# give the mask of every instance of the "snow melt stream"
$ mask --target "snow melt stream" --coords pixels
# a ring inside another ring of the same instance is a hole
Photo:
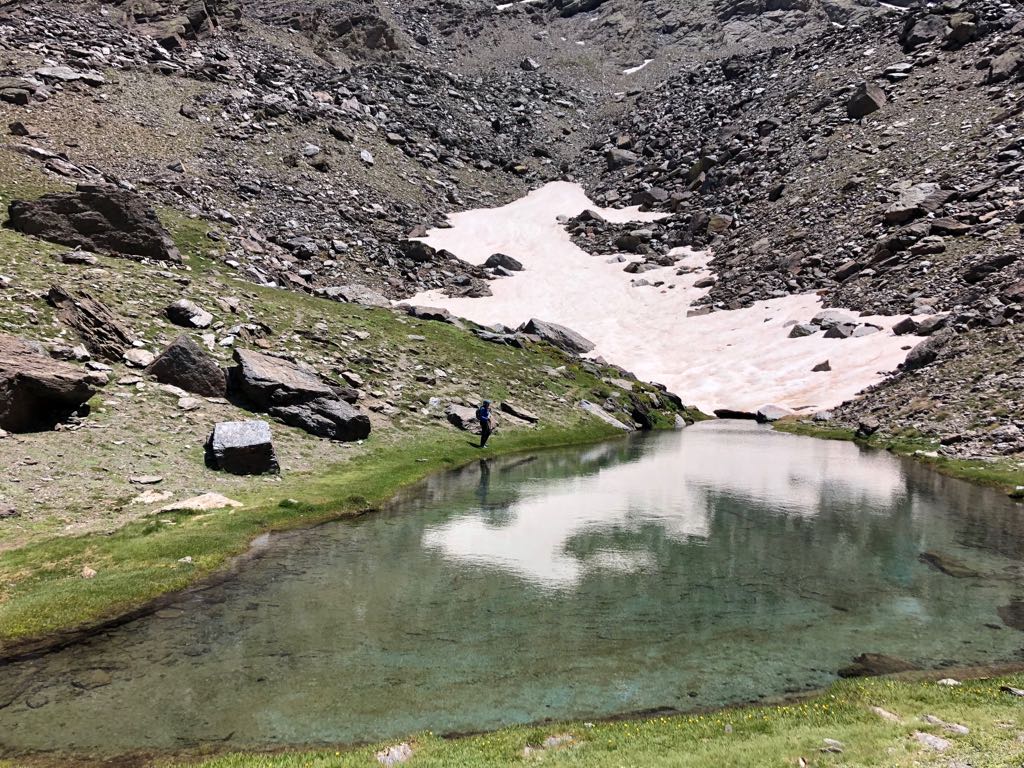
[[[608,257],[590,255],[575,245],[557,216],[573,216],[592,208],[612,223],[656,221],[662,214],[641,212],[637,209],[600,209],[589,200],[579,185],[555,181],[506,206],[451,214],[449,228],[431,230],[423,241],[477,266],[499,251],[523,263],[525,271],[490,282],[493,296],[481,298],[450,298],[435,290],[419,294],[407,303],[441,307],[477,323],[516,327],[532,317],[567,325],[597,344],[593,354],[634,372],[641,379],[659,382],[706,412],[719,408],[753,411],[769,402],[795,409],[821,409],[835,406],[882,378],[902,361],[916,338],[895,336],[890,328],[900,317],[865,316],[860,319],[883,327],[882,331],[858,338],[826,339],[821,332],[804,338],[787,338],[793,322],[808,322],[822,308],[820,298],[812,292],[759,302],[748,308],[687,317],[687,312],[706,292],[693,284],[711,273],[707,266],[711,254],[683,250],[680,264],[634,275],[623,272],[624,263],[609,263]],[[832,370],[812,373],[813,367],[827,360]],[[677,266],[698,267],[693,273],[676,275]],[[632,285],[637,278],[664,286]]]

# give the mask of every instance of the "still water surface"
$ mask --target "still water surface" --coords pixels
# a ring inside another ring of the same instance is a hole
[[[849,444],[783,435],[743,423],[717,422],[673,433],[477,464],[424,482],[380,514],[272,537],[263,554],[230,582],[184,598],[170,608],[41,659],[0,667],[0,755],[49,750],[111,755],[137,749],[181,749],[212,741],[230,746],[353,742],[398,737],[420,730],[467,731],[550,718],[598,717],[659,707],[683,709],[750,701],[825,685],[860,652],[886,653],[929,667],[1021,659],[1024,635],[1000,617],[1018,615],[1024,593],[1024,527],[1018,507],[998,494],[937,475],[911,463]],[[959,561],[979,575],[955,578],[918,559],[927,550]]]

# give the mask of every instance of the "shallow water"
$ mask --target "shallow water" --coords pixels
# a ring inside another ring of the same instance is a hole
[[[425,481],[378,515],[273,537],[264,552],[233,581],[185,598],[170,608],[39,660],[0,667],[0,750],[7,755],[45,750],[111,755],[137,749],[182,749],[210,741],[229,746],[354,742],[397,737],[419,730],[468,731],[551,718],[597,717],[660,707],[684,709],[750,701],[825,685],[860,652],[888,653],[927,667],[1020,660],[1024,634],[1003,624],[998,610],[1024,595],[1024,528],[1018,506],[995,493],[937,475],[909,462],[847,444],[778,434],[744,423],[717,422],[673,433],[478,464]],[[925,550],[956,559],[981,575],[957,579],[919,560]]]

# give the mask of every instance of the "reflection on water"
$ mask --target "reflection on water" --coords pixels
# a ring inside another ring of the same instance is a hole
[[[664,537],[681,541],[708,537],[714,499],[729,496],[752,501],[776,514],[815,516],[825,507],[863,509],[867,514],[886,513],[908,495],[899,463],[882,454],[866,454],[851,462],[850,445],[803,440],[792,441],[783,452],[760,430],[741,423],[693,430],[683,440],[676,437],[656,441],[657,449],[644,451],[643,461],[628,461],[570,478],[540,478],[518,485],[515,501],[502,500],[496,507],[502,512],[495,521],[493,503],[483,516],[473,507],[425,531],[424,544],[466,564],[489,564],[549,587],[572,587],[588,570],[599,566],[629,571],[652,563],[647,551],[599,550],[583,556],[569,545],[579,535],[600,536],[602,532],[635,533],[656,524]],[[582,466],[598,462],[610,448],[601,446],[582,459]],[[490,471],[480,473],[479,499],[486,499],[490,485]]]
[[[213,741],[233,746],[360,741],[404,735],[417,730],[472,730],[548,718],[593,717],[657,707],[691,708],[751,700],[822,685],[860,652],[888,653],[927,666],[1019,659],[1024,635],[1004,624],[999,610],[1024,598],[1019,560],[1024,548],[1024,528],[1018,508],[999,495],[933,474],[904,461],[849,445],[776,434],[748,424],[714,423],[675,433],[478,464],[431,479],[402,495],[391,510],[368,518],[273,537],[263,556],[232,582],[183,599],[174,607],[43,659],[0,667],[0,753],[52,750],[109,754],[136,749],[176,749]],[[956,579],[918,558],[925,550],[959,561],[982,576]]]

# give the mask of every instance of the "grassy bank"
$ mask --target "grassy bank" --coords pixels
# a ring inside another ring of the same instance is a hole
[[[788,433],[824,439],[855,441],[859,444],[888,451],[897,455],[910,457],[945,475],[998,489],[1015,498],[1021,498],[1024,485],[1024,470],[1018,461],[1007,459],[982,460],[978,459],[959,459],[944,456],[938,453],[940,446],[939,441],[916,435],[893,436],[877,434],[867,438],[858,437],[853,429],[797,420],[782,420],[774,423],[774,429]]]
[[[466,738],[446,739],[426,733],[408,739],[415,752],[408,765],[483,768],[541,763],[547,766],[590,766],[594,768],[738,768],[800,765],[800,757],[810,766],[912,768],[968,765],[974,768],[1001,768],[1020,764],[1024,754],[1024,700],[1000,690],[1001,685],[1024,687],[1024,676],[1017,674],[1004,677],[966,681],[955,687],[939,685],[932,680],[876,679],[841,681],[819,695],[785,705],[727,709],[710,713],[597,723],[579,722],[512,728]],[[187,762],[191,768],[340,768],[375,765],[374,753],[389,744],[382,744],[352,750],[330,749],[268,755],[232,754]],[[949,742],[949,747],[940,752],[919,742],[917,732],[935,735]],[[926,714],[970,729],[965,735],[924,720]],[[542,748],[547,738],[569,736],[562,745]],[[899,723],[882,716],[871,708],[878,707],[899,717]],[[827,739],[841,743],[830,753]]]

